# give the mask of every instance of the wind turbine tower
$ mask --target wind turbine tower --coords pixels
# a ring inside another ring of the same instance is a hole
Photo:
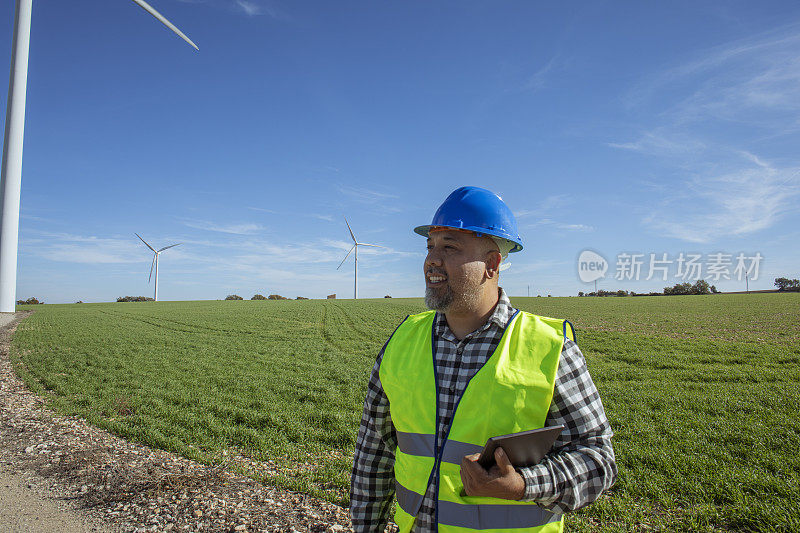
[[[148,284],[152,278],[153,272],[154,267],[155,269],[155,278],[154,301],[158,301],[158,260],[160,253],[170,248],[180,245],[181,243],[170,245],[162,248],[158,250],[156,250],[139,235],[135,233],[136,236],[140,238],[145,245],[154,253],[154,257],[151,266],[150,275],[148,279]]]
[[[339,269],[349,256],[351,252],[355,251],[354,258],[354,299],[358,298],[357,286],[358,266],[358,247],[363,246],[383,248],[382,246],[358,242],[345,216],[345,221],[354,244],[353,245],[337,268],[337,270]]]
[[[24,128],[32,5],[32,0],[17,0],[16,4],[8,100],[6,111],[5,131],[2,160],[2,171],[0,183],[0,312],[15,312],[19,216]],[[132,0],[196,49],[196,45],[167,19],[143,0]]]

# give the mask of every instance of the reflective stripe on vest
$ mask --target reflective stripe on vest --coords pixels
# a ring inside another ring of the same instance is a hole
[[[395,466],[397,506],[395,520],[403,532],[410,531],[432,477],[438,475],[437,523],[440,532],[490,529],[496,531],[532,532],[561,531],[563,527],[560,517],[532,503],[463,495],[459,466],[464,456],[479,452],[489,437],[542,427],[551,403],[554,379],[564,338],[574,338],[574,331],[564,321],[522,313],[513,317],[496,350],[470,381],[456,406],[450,431],[443,444],[437,441],[438,412],[433,330],[434,311],[408,317],[387,343],[380,369],[380,378],[389,399],[391,417],[395,426],[398,444]]]
[[[486,505],[460,504],[452,502],[440,501],[438,505],[439,522],[444,525],[481,530],[488,529],[508,529],[529,528],[532,524],[543,525],[559,521],[561,516],[550,512],[536,505],[508,505],[498,504]],[[398,505],[404,510],[410,514],[409,509],[420,509],[424,496],[411,491],[396,482],[395,486]]]
[[[409,433],[397,431],[396,433],[398,444],[398,449],[404,453],[417,456],[435,457],[434,450],[434,435]],[[479,453],[483,450],[483,446],[468,443],[460,442],[448,439],[446,443],[442,454],[441,461],[460,465],[464,456]]]

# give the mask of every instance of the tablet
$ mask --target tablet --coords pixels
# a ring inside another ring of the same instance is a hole
[[[551,449],[555,441],[564,429],[564,425],[559,425],[489,438],[478,460],[479,465],[488,470],[495,464],[494,452],[497,447],[502,447],[514,467],[526,467],[538,464]]]

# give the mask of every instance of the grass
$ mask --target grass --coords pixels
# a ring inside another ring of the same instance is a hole
[[[191,302],[127,303],[35,306],[37,312],[20,324],[13,341],[12,356],[22,377],[60,412],[79,415],[120,435],[209,463],[233,454],[251,460],[252,472],[262,480],[346,504],[351,458],[369,371],[382,344],[405,315],[424,309],[419,299],[384,300]],[[569,318],[577,327],[578,339],[616,435],[614,441],[620,475],[609,495],[567,518],[570,531],[680,530],[685,531],[792,531],[800,529],[800,336],[800,293],[682,297],[590,298],[513,298],[514,305],[539,314]]]

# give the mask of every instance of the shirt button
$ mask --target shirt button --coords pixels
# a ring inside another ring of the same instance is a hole
[[[456,389],[456,387],[455,385],[451,385],[449,388],[450,393],[454,393]]]
[[[463,351],[463,346],[461,346],[457,348],[456,352],[458,355],[462,355]]]

